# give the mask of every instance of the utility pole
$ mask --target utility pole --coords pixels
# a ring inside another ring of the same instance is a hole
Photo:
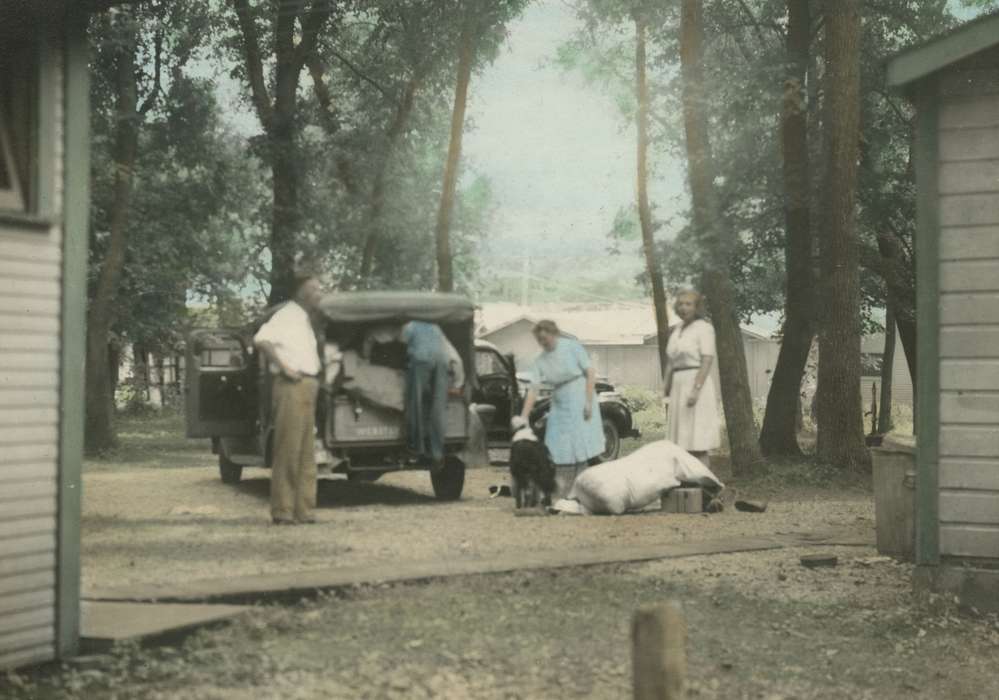
[[[521,286],[521,306],[525,307],[529,305],[530,282],[530,258],[525,256],[523,263]]]

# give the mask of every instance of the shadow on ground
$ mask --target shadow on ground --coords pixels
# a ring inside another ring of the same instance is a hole
[[[374,505],[397,506],[424,505],[438,503],[433,496],[390,484],[357,482],[337,478],[335,479],[320,479],[318,483],[317,508],[337,508]],[[270,478],[243,479],[236,488],[242,493],[256,497],[264,501],[269,500],[270,486]],[[427,474],[428,487],[430,477]]]

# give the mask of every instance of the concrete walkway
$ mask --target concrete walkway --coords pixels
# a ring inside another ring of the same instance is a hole
[[[166,584],[100,588],[85,591],[83,597],[90,601],[117,601],[175,603],[238,603],[258,601],[262,599],[286,599],[312,595],[317,592],[368,584],[430,580],[458,576],[503,573],[521,570],[542,570],[732,553],[772,550],[790,547],[815,546],[873,546],[873,538],[859,538],[855,535],[842,536],[835,533],[789,533],[770,537],[744,538],[656,546],[595,548],[552,552],[522,551],[484,559],[458,559],[424,562],[404,562],[276,574],[178,582]]]
[[[104,602],[83,600],[81,606],[81,650],[85,653],[102,652],[111,647],[114,643],[129,640],[155,641],[161,639],[165,641],[206,625],[227,621],[250,610],[249,606],[175,604],[120,602]]]

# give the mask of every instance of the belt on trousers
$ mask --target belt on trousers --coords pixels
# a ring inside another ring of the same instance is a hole
[[[676,368],[672,370],[672,373],[682,372],[685,371],[696,370],[700,369],[700,366],[693,366],[695,367],[690,367]]]

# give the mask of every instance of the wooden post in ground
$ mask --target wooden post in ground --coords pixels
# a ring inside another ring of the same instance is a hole
[[[634,700],[678,700],[685,697],[686,659],[686,624],[682,613],[672,604],[663,604],[639,609],[634,616],[632,628]]]

